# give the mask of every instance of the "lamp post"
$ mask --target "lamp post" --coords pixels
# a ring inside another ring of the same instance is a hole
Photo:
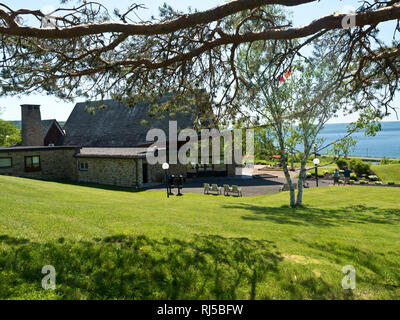
[[[169,192],[168,179],[168,174],[169,164],[167,163],[163,163],[162,166],[162,168],[165,172],[165,177],[167,188],[167,198],[169,198],[170,190]]]
[[[313,161],[313,162],[315,166],[315,171],[316,183],[316,187],[318,187],[318,166],[320,162],[321,161],[317,158],[316,157]]]

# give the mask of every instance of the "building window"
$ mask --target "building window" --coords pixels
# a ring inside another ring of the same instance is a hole
[[[25,171],[30,172],[36,171],[40,171],[41,170],[40,157],[38,156],[28,156],[26,157],[25,158]]]
[[[88,163],[81,162],[79,165],[79,170],[82,171],[88,171]]]
[[[12,158],[0,158],[0,168],[11,168],[12,166]]]

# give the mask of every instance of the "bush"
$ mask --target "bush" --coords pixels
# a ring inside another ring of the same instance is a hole
[[[375,184],[378,185],[382,185],[382,181],[375,181]]]
[[[369,175],[368,178],[373,181],[378,181],[379,179],[379,177],[375,175]]]
[[[380,165],[381,164],[382,165],[386,165],[391,163],[391,161],[386,157],[384,157],[381,161]]]
[[[360,183],[361,184],[368,184],[369,182],[365,180],[361,180]]]
[[[386,183],[389,185],[395,185],[395,182],[394,181],[390,181]]]
[[[350,162],[350,168],[358,175],[368,174],[370,171],[370,163],[365,162],[359,159],[352,159]]]
[[[323,172],[318,171],[318,176],[319,178],[323,178],[325,175],[325,173]],[[314,177],[315,176],[315,172],[311,172],[310,175]]]
[[[349,179],[349,182],[352,186],[355,182],[355,180],[351,179],[350,181]]]
[[[266,160],[257,159],[256,161],[255,159],[255,164],[262,165],[267,165],[268,164]]]
[[[344,184],[344,181],[342,180],[338,180],[339,185],[340,184]]]
[[[355,173],[351,173],[350,176],[350,177],[352,180],[356,180],[357,179],[357,175]]]
[[[337,165],[339,169],[343,170],[347,165],[348,167],[348,165],[347,161],[343,159],[340,159],[336,161],[336,165]]]

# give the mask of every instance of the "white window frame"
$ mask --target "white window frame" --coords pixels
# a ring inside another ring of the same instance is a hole
[[[79,162],[79,170],[82,171],[87,171],[89,170],[89,166],[88,162]]]

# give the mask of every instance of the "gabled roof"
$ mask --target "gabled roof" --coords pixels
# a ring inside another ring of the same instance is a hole
[[[56,119],[52,119],[48,120],[42,120],[41,122],[42,128],[43,138],[45,137],[52,126],[55,123],[59,126]]]
[[[84,147],[132,147],[150,145],[152,142],[146,141],[147,132],[151,129],[155,128],[163,130],[166,134],[168,140],[168,135],[169,121],[177,120],[178,126],[178,130],[193,127],[193,116],[192,112],[167,114],[161,119],[157,119],[149,116],[149,103],[142,103],[129,107],[116,100],[106,100],[102,101],[77,103],[73,110],[64,127],[66,134],[63,145],[78,145]],[[87,107],[94,108],[94,114],[89,113]],[[99,107],[104,106],[104,108]]]

